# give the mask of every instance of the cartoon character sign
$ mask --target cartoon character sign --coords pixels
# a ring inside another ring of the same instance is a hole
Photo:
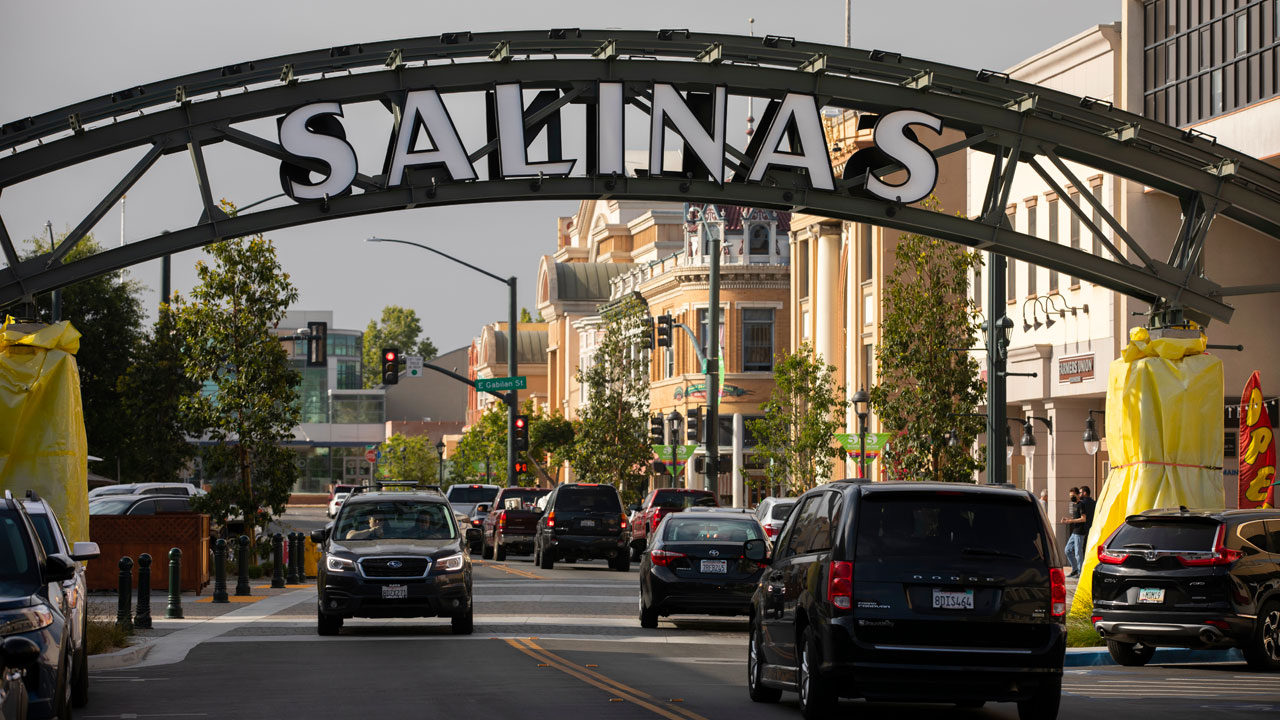
[[[1239,508],[1274,508],[1276,504],[1274,484],[1276,480],[1276,459],[1275,440],[1269,415],[1263,399],[1259,373],[1255,371],[1246,384],[1241,401],[1239,441]]]

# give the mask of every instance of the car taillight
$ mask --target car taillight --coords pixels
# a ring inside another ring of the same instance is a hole
[[[853,563],[845,561],[834,561],[830,563],[827,593],[827,599],[836,609],[847,610],[852,608],[852,593]]]
[[[554,510],[548,513],[547,520],[547,527],[551,528],[555,528],[555,514]]]
[[[1217,628],[1224,631],[1228,631],[1230,628],[1229,624],[1225,621],[1219,620],[1204,620],[1203,623],[1210,626]]]
[[[688,556],[684,553],[662,550],[654,550],[650,552],[651,562],[656,566],[671,567],[676,560]]]
[[[621,529],[627,529],[628,523],[627,516],[624,514],[622,514],[620,524]]]
[[[1064,617],[1066,613],[1066,589],[1065,576],[1061,568],[1050,568],[1049,572],[1051,584],[1051,614],[1055,617]]]
[[[1118,565],[1123,563],[1127,557],[1126,555],[1111,553],[1107,549],[1118,532],[1123,525],[1122,524],[1103,542],[1098,545],[1097,550],[1098,561],[1103,564]]]
[[[1098,623],[1102,621],[1102,616],[1098,616],[1094,615],[1095,616],[1091,616],[1091,620],[1092,624],[1096,625]]]
[[[501,514],[498,519],[498,527],[505,530],[506,524],[506,519],[505,514]]]
[[[473,519],[470,524],[474,527],[479,527],[482,525],[482,521],[479,519]]]
[[[1215,538],[1213,554],[1208,557],[1187,557],[1179,554],[1178,558],[1183,566],[1216,566],[1229,565],[1242,557],[1241,551],[1226,548],[1224,543],[1226,527],[1223,523],[1219,528]]]

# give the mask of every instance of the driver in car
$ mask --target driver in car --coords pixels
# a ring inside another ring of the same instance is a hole
[[[351,540],[362,540],[381,539],[384,535],[385,518],[380,514],[371,514],[368,518],[369,524],[368,528],[361,530],[352,530],[347,533],[346,539]]]
[[[449,534],[447,527],[443,527],[434,520],[432,514],[424,511],[417,514],[415,519],[414,530],[414,536],[420,539],[436,539],[447,538]]]

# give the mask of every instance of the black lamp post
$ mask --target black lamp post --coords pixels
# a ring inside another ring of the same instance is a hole
[[[1084,448],[1090,456],[1095,456],[1100,448],[1100,439],[1096,431],[1095,424],[1093,417],[1095,413],[1105,415],[1104,411],[1094,410],[1088,410],[1089,416],[1086,421],[1086,428],[1082,437]]]
[[[854,395],[852,399],[859,422],[859,478],[866,478],[865,438],[866,439],[868,413],[866,407],[870,399],[864,388],[860,388]]]
[[[435,446],[439,457],[438,466],[439,482],[442,487],[444,483],[444,456],[445,444],[443,440],[440,440]]]
[[[1037,420],[1045,424],[1050,434],[1052,434],[1053,427],[1051,419],[1033,416],[1028,416],[1024,421],[1023,432],[1020,442],[1022,449],[1023,455],[1027,457],[1029,463],[1034,458],[1036,443],[1033,432],[1034,428],[1033,420]]]

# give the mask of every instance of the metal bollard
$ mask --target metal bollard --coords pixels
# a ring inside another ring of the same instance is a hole
[[[175,547],[169,551],[169,600],[165,618],[173,618],[180,619],[184,617],[181,601],[181,557],[182,553],[179,548]]]
[[[220,538],[215,542],[214,561],[215,580],[212,603],[229,603],[226,580],[226,565],[227,545],[224,539]]]
[[[249,583],[248,569],[251,558],[249,548],[249,539],[247,535],[241,535],[238,540],[238,580],[235,592],[235,596],[247,596],[251,595],[251,589]]]
[[[271,588],[276,589],[284,588],[286,584],[285,581],[283,564],[284,560],[283,543],[283,535],[280,533],[275,533],[272,538],[273,562]]]
[[[298,579],[298,583],[307,583],[307,578],[305,566],[306,550],[306,534],[300,531],[296,535],[296,564]]]
[[[152,557],[147,553],[141,553],[138,558],[138,596],[136,610],[133,621],[134,627],[145,629],[152,628],[152,621],[150,600],[151,588],[151,573]]]
[[[119,595],[117,619],[116,624],[127,631],[132,629],[131,595],[133,559],[124,555],[119,561]]]
[[[296,584],[301,582],[298,571],[300,563],[298,544],[297,540],[299,533],[291,532],[287,536],[289,547],[289,551],[288,574],[286,580],[288,584]]]

